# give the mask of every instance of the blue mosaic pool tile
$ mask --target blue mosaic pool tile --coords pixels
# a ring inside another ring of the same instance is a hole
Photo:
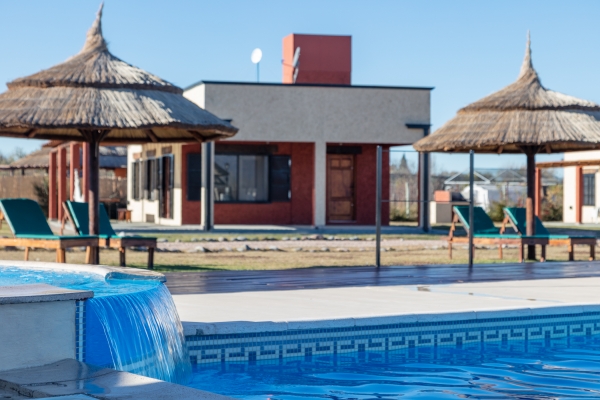
[[[447,348],[492,345],[508,345],[515,342],[519,347],[524,342],[535,346],[536,340],[544,341],[568,337],[587,336],[600,332],[599,312],[584,312],[578,314],[570,313],[550,315],[534,315],[499,318],[488,318],[451,321],[436,321],[355,326],[330,328],[306,329],[258,333],[215,335],[196,335],[187,337],[192,361],[199,363],[224,362],[252,362],[274,359],[285,360],[299,357],[312,358],[330,355],[355,353],[362,354],[368,353],[370,357],[382,357],[391,351],[403,350],[413,351],[420,348],[433,347]]]

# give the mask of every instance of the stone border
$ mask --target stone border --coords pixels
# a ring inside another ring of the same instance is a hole
[[[166,282],[166,278],[163,274],[153,271],[132,268],[120,267],[115,267],[100,265],[55,263],[30,261],[22,261],[0,260],[0,267],[14,267],[35,270],[60,271],[73,272],[83,272],[90,273],[104,277],[106,279],[146,280]]]

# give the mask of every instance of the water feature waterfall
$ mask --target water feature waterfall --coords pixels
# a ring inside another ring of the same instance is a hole
[[[88,363],[134,373],[171,382],[184,384],[189,381],[191,374],[191,366],[182,326],[175,305],[169,292],[165,285],[158,284],[136,292],[96,297],[88,300],[86,320],[86,343],[84,360]]]

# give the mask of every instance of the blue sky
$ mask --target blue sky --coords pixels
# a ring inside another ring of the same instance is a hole
[[[600,32],[600,2],[590,1],[399,1],[258,1],[200,1],[106,0],[103,20],[105,36],[113,54],[183,87],[200,80],[254,81],[256,72],[250,60],[250,52],[257,47],[262,48],[261,82],[281,82],[281,39],[290,33],[335,34],[353,35],[353,84],[413,86],[432,86],[432,124],[435,129],[452,117],[459,108],[503,87],[516,79],[524,53],[526,32],[531,29],[534,65],[546,87],[600,103],[599,79],[600,55],[596,45]],[[45,69],[66,59],[79,51],[99,4],[96,0],[51,1],[0,1],[0,83]],[[524,156],[476,155],[476,166],[487,167],[518,166],[524,163]],[[466,155],[435,155],[435,167],[457,169],[467,166]],[[0,151],[7,153],[17,146],[30,150],[40,145],[35,141],[0,138]],[[560,154],[539,159],[561,159]]]

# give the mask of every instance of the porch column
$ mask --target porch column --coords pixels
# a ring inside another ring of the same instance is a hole
[[[542,170],[539,168],[535,168],[535,203],[534,212],[537,217],[541,219],[542,203]]]
[[[215,147],[213,142],[204,142],[201,146],[201,198],[200,205],[201,223],[203,231],[209,231],[213,229],[214,225],[214,149]]]
[[[69,199],[74,202],[75,184],[75,174],[79,173],[80,167],[80,144],[71,141],[70,146],[70,172]]]
[[[90,144],[87,142],[83,142],[83,159],[82,176],[83,186],[82,190],[84,202],[89,202],[90,177],[90,165],[89,167],[90,159]]]
[[[58,161],[57,159],[58,167],[58,196],[57,207],[58,211],[57,215],[59,220],[63,220],[62,219],[64,215],[64,210],[62,205],[65,200],[66,202],[67,186],[66,161],[66,147],[62,146],[58,148]]]
[[[314,162],[314,192],[313,223],[315,227],[325,226],[326,224],[327,179],[327,144],[323,141],[315,141]]]
[[[576,194],[575,209],[575,222],[579,225],[582,221],[582,217],[583,195],[583,170],[581,166],[576,166],[576,186],[575,190]]]
[[[49,154],[48,179],[48,217],[53,220],[57,219],[57,196],[56,173],[56,163],[57,155],[55,150],[52,150]]]

